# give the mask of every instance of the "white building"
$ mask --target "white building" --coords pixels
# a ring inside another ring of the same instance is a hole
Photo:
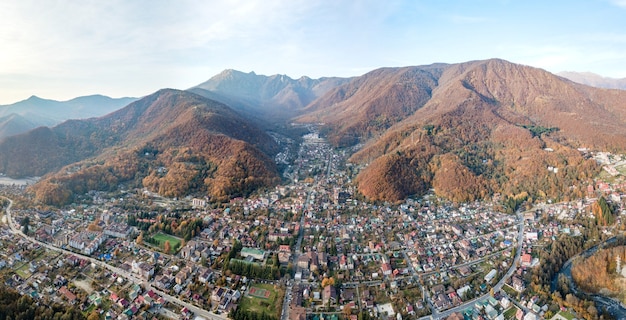
[[[484,280],[488,283],[490,283],[495,277],[497,273],[498,272],[494,269],[492,269],[486,276],[485,274]]]

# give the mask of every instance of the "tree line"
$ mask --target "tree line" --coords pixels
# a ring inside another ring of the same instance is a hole
[[[16,290],[4,286],[0,286],[0,320],[10,319],[15,320],[30,319],[37,320],[41,319],[60,320],[72,320],[85,319],[82,313],[78,310],[74,308],[55,303],[49,306],[43,305],[37,302],[29,296],[25,295],[20,295]]]
[[[556,279],[556,284],[552,293],[552,282],[567,260],[599,243],[602,240],[600,230],[595,220],[591,219],[583,221],[576,221],[585,227],[581,236],[562,235],[554,241],[546,248],[539,253],[540,265],[532,269],[530,290],[539,295],[542,299],[551,300],[559,305],[572,308],[579,316],[585,319],[611,319],[610,315],[606,314],[600,314],[593,301],[584,297],[580,298],[575,296],[571,291],[564,278],[560,277]]]
[[[274,255],[271,265],[263,265],[242,260],[235,258],[240,255],[240,253],[244,246],[238,241],[236,241],[226,257],[223,266],[223,272],[230,272],[242,276],[255,279],[274,280],[278,279],[289,271],[280,267],[277,255]]]
[[[243,310],[241,307],[234,309],[229,313],[229,318],[236,320],[278,320],[278,318],[274,316],[270,315],[265,312],[259,313],[252,312],[248,310]]]

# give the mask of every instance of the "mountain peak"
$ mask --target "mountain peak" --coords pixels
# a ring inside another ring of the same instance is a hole
[[[0,170],[10,176],[39,176],[49,173],[50,180],[43,178],[40,185],[32,187],[45,203],[62,204],[70,201],[71,195],[100,188],[105,180],[113,187],[123,182],[143,187],[167,196],[180,196],[188,194],[208,194],[213,199],[226,199],[230,196],[243,195],[259,187],[271,185],[278,181],[276,169],[271,157],[278,151],[278,146],[269,135],[225,105],[190,92],[171,89],[162,89],[104,117],[67,121],[55,127],[33,130],[28,133],[0,140]],[[47,187],[52,183],[64,189],[62,198],[49,193]],[[81,168],[79,172],[69,172],[60,168],[70,164],[76,164]],[[163,176],[158,172],[161,167],[167,167],[167,175]],[[93,167],[96,158],[99,168]],[[114,148],[116,153],[109,153],[110,148]],[[99,181],[97,185],[88,181]],[[146,158],[145,153],[153,154]]]
[[[279,117],[290,117],[294,115],[294,110],[301,109],[329,90],[348,81],[348,79],[336,78],[328,78],[313,80],[307,77],[302,77],[296,80],[284,74],[276,74],[269,76],[257,74],[253,71],[246,73],[232,69],[227,69],[191,89],[202,89],[219,95],[229,101],[246,107],[239,110],[257,117],[261,114],[268,115],[274,118]]]
[[[53,100],[41,98],[35,95],[31,95],[28,99],[21,101],[22,102],[36,103],[45,102],[56,101],[54,100]],[[18,103],[20,103],[19,101]]]
[[[4,130],[7,121],[0,123],[0,138],[6,137],[8,133],[15,134],[25,132],[33,128],[41,126],[53,126],[69,119],[82,119],[101,116],[119,109],[136,100],[135,98],[119,98],[115,99],[101,95],[95,95],[78,97],[67,101],[60,101],[40,98],[34,94],[27,99],[8,105],[0,106],[0,118],[5,117],[12,113],[14,113],[28,120],[28,126],[20,126],[19,131],[17,126],[12,124],[12,130]],[[20,121],[20,125],[26,123]]]
[[[225,78],[237,76],[253,75],[257,75],[252,71],[247,73],[234,69],[229,68],[222,71],[211,78],[211,79],[216,78]]]
[[[562,183],[563,179],[584,181],[598,169],[593,162],[588,161],[574,148],[581,147],[609,150],[623,150],[626,143],[626,91],[608,91],[575,84],[542,69],[513,63],[499,58],[458,64],[376,69],[331,90],[307,107],[308,113],[297,119],[302,122],[325,122],[329,141],[340,146],[354,145],[360,142],[365,145],[349,160],[369,165],[357,176],[356,181],[360,192],[369,199],[395,201],[413,194],[421,195],[432,188],[438,195],[457,201],[471,201],[493,193],[516,194],[522,189],[537,198],[548,198],[569,192],[570,182]],[[545,167],[563,167],[550,187],[545,188]],[[567,171],[575,172],[576,178],[565,177]],[[545,148],[554,150],[546,153]]]

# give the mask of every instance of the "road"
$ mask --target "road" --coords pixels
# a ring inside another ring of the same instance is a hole
[[[301,254],[301,246],[304,235],[304,228],[306,216],[306,210],[311,198],[311,195],[313,191],[313,187],[309,187],[304,203],[302,207],[302,215],[299,223],[299,227],[298,240],[296,241],[294,253],[293,258],[294,264],[296,268],[295,273],[301,272],[301,269],[298,265],[298,260]],[[297,281],[295,280],[289,282],[286,289],[286,293],[283,302],[282,307],[281,320],[285,320],[289,319],[289,312],[290,294],[292,290],[293,284]],[[299,284],[300,280],[297,280]]]
[[[285,320],[289,318],[289,307],[291,299],[292,287],[292,285],[288,285],[286,289],[285,296],[282,307],[281,318],[281,319]]]
[[[489,237],[494,234],[500,232],[502,232],[514,227],[516,225],[511,225],[503,228],[497,229],[493,231],[483,234],[480,234],[475,236],[467,237],[460,238],[454,241],[449,242],[445,243],[437,244],[429,246],[423,246],[424,250],[428,251],[429,250],[438,248],[442,246],[446,247],[460,242],[465,240],[470,241],[474,239]],[[445,221],[441,223],[445,223]]]
[[[301,249],[302,242],[304,235],[304,227],[306,218],[307,208],[310,204],[312,194],[314,193],[314,183],[319,183],[319,181],[315,181],[312,185],[308,187],[305,201],[302,207],[302,216],[299,223],[299,229],[298,240],[296,241],[294,253],[292,258],[295,265],[295,273],[301,272],[302,268],[297,263],[300,256],[302,254]],[[282,307],[281,320],[285,320],[289,319],[289,305],[291,301],[291,297],[292,289],[294,284],[298,284],[302,281],[294,279],[294,281],[290,281],[287,285],[285,296]],[[332,153],[329,153],[326,159],[327,163],[326,176],[330,177],[332,170]],[[295,163],[301,162],[301,156],[299,156]]]
[[[200,308],[194,305],[179,299],[153,287],[151,282],[149,281],[138,278],[136,276],[121,269],[108,264],[103,261],[85,255],[60,248],[37,240],[25,234],[15,226],[11,213],[11,209],[13,202],[11,199],[5,198],[9,200],[9,204],[6,209],[6,213],[8,225],[12,233],[21,237],[29,241],[40,245],[50,250],[80,257],[124,277],[135,284],[139,284],[146,290],[152,290],[156,293],[161,296],[167,301],[171,303],[177,304],[188,309],[198,316],[201,316],[207,319],[220,320],[227,320],[227,316],[219,315],[214,313]]]
[[[422,292],[422,298],[426,301],[428,305],[431,310],[431,314],[435,319],[438,315],[438,311],[432,302],[431,298],[430,300],[430,295],[428,294],[420,280],[420,278],[413,266],[413,264],[405,250],[402,251],[402,252],[407,263],[409,269],[412,275],[413,275],[414,281],[416,281]]]
[[[213,313],[181,300],[162,291],[152,286],[152,282],[139,278],[133,274],[94,258],[41,242],[24,234],[15,224],[11,215],[12,200],[7,198],[9,200],[9,204],[6,210],[7,222],[11,232],[27,240],[40,245],[50,250],[73,255],[78,256],[124,277],[133,283],[138,284],[148,290],[152,290],[161,296],[167,301],[187,308],[197,315],[207,319],[220,320],[225,320],[229,318]],[[431,310],[432,314],[420,319],[442,319],[457,311],[462,311],[477,302],[488,298],[489,294],[483,295],[456,307],[443,311],[438,311],[433,304],[431,299],[419,280],[420,276],[413,267],[412,263],[408,263],[411,274],[422,290],[425,300]],[[517,250],[512,264],[507,272],[494,287],[495,292],[500,291],[506,280],[510,278],[515,271],[521,257],[524,226],[523,216],[522,213],[518,213],[519,224],[518,225],[519,230],[517,242]],[[302,208],[302,216],[300,220],[300,227],[298,239],[294,252],[293,258],[296,263],[296,273],[302,270],[297,266],[297,262],[298,258],[301,254],[301,246],[304,233],[304,227],[306,211],[310,203],[311,197],[314,191],[311,185],[307,191],[307,195]],[[286,320],[289,316],[289,305],[293,285],[300,281],[291,281],[288,284],[282,307],[281,319]],[[476,263],[487,258],[500,253],[498,252],[474,261],[468,262],[462,265]],[[410,260],[404,249],[402,252],[405,256],[406,262]],[[355,287],[365,284],[360,282],[359,284],[354,283]],[[347,283],[343,285],[349,287],[352,283]],[[421,274],[421,276],[428,275],[429,273]]]
[[[494,287],[494,292],[501,291],[502,286],[505,284],[506,280],[512,276],[516,269],[521,256],[524,227],[523,213],[518,212],[518,220],[519,218],[518,226],[519,230],[517,242],[517,248],[515,257],[512,264],[507,272]],[[453,313],[456,312],[460,312],[472,306],[477,302],[485,300],[490,296],[490,294],[486,294],[472,300],[465,302],[459,306],[435,313],[434,310],[432,315],[420,318],[421,319],[445,319]],[[513,299],[509,299],[514,303],[517,304]],[[526,312],[528,309],[524,307]]]
[[[505,252],[512,249],[507,248],[502,250],[501,250],[484,256],[478,259],[472,260],[459,264],[453,265],[446,269],[457,269],[461,267],[466,266],[477,264],[482,262],[494,256],[499,256],[503,254]],[[425,272],[419,274],[423,277],[438,273],[440,271],[436,270]]]
[[[520,259],[522,251],[522,246],[524,230],[524,222],[523,213],[519,212],[518,214],[519,224],[519,232],[517,242],[517,248],[515,257],[511,266],[508,271],[500,280],[494,287],[494,292],[497,292],[501,290],[507,279],[511,277],[515,271]]]

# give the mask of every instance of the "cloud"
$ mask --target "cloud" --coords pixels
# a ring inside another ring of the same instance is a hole
[[[626,0],[610,0],[610,2],[614,5],[624,8],[626,8]]]
[[[89,93],[138,96],[165,87],[186,88],[201,82],[228,67],[265,74],[285,73],[293,77],[347,76],[363,73],[377,67],[464,61],[497,56],[514,61],[542,67],[563,66],[573,69],[572,64],[597,60],[615,65],[624,65],[619,56],[626,42],[626,36],[619,33],[621,22],[611,16],[586,22],[583,30],[562,30],[549,25],[509,17],[508,0],[482,5],[469,4],[453,7],[432,2],[403,0],[381,1],[268,0],[262,1],[234,0],[133,0],[83,0],[79,2],[73,0],[21,1],[0,1],[0,83],[4,84],[0,99],[5,100],[9,90],[57,98],[63,86],[50,83],[67,83],[63,98]],[[611,4],[626,6],[626,0],[605,0],[601,4],[615,12]],[[526,16],[522,5],[518,17]],[[554,39],[565,35],[570,35],[568,39]]]
[[[170,55],[187,50],[206,48],[225,40],[244,43],[267,36],[278,23],[289,23],[290,13],[298,13],[297,7],[286,1],[250,2],[244,1],[179,1],[175,2],[163,1],[83,1],[79,3],[68,1],[58,1],[47,4],[26,1],[18,3],[12,2],[2,8],[0,39],[4,53],[1,62],[18,59],[26,64],[3,63],[23,70],[86,62],[106,63],[127,61],[135,63],[153,59],[163,59]]]
[[[580,58],[581,52],[575,47],[567,45],[559,45],[553,44],[549,45],[541,44],[512,44],[510,45],[501,45],[496,48],[500,56],[513,62],[551,70],[560,70],[565,66],[574,61]]]
[[[112,95],[132,95],[145,94],[162,87],[189,87],[195,81],[202,81],[225,68],[241,68],[269,73],[297,71],[291,76],[310,75],[310,65],[328,65],[330,57],[339,56],[338,50],[350,46],[350,40],[359,39],[368,43],[372,34],[390,13],[391,6],[365,3],[280,0],[257,1],[235,0],[204,1],[200,0],[162,1],[158,0],[111,1],[87,0],[77,3],[70,0],[53,0],[42,3],[34,0],[0,2],[0,74],[0,83],[12,83],[16,91],[26,91],[53,98],[61,94],[59,89],[51,95],[41,91],[51,87],[48,78],[53,77],[56,82],[69,84],[63,96],[68,98],[101,85],[104,89],[118,87]]]

